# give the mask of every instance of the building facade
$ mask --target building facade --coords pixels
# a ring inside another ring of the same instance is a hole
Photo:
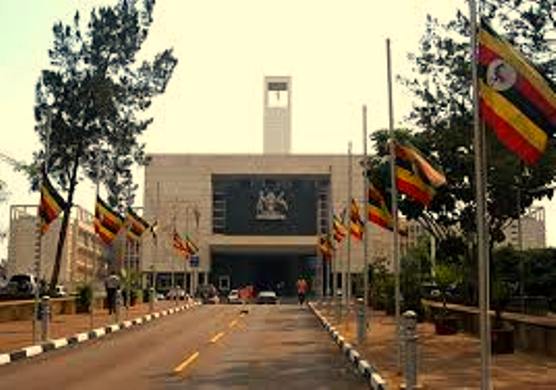
[[[348,157],[338,155],[185,155],[155,154],[149,156],[151,163],[145,168],[144,219],[158,222],[157,240],[147,237],[143,239],[142,258],[142,269],[149,281],[156,273],[158,289],[168,288],[173,283],[185,287],[192,292],[199,283],[210,282],[224,289],[255,283],[261,288],[282,283],[290,293],[299,274],[312,273],[315,283],[322,284],[318,269],[323,265],[316,250],[317,235],[327,232],[329,216],[332,211],[339,213],[348,203]],[[374,225],[369,225],[368,257],[370,262],[382,260],[391,268],[392,245],[392,233]],[[182,237],[189,236],[199,247],[199,265],[195,268],[172,247],[172,239],[174,230]],[[363,179],[359,162],[362,156],[353,156],[352,161],[352,194],[360,203],[363,214]],[[350,270],[354,275],[363,272],[363,243],[352,239],[349,257]],[[332,264],[333,273],[340,274],[348,268],[347,245],[342,244]]]
[[[73,206],[62,255],[59,283],[65,285],[71,292],[80,284],[95,281],[96,287],[100,288],[106,272],[105,262],[102,257],[103,248],[94,231],[93,222],[93,215],[79,206]],[[13,205],[10,209],[10,219],[7,270],[8,277],[15,274],[24,273],[36,274],[35,261],[37,210],[37,205]],[[61,217],[51,224],[41,240],[41,278],[49,281],[52,273],[61,222]]]
[[[529,249],[546,248],[546,232],[545,211],[544,207],[530,207],[521,218],[521,245],[522,249]],[[510,245],[516,248],[520,248],[520,240],[517,220],[513,220],[511,224],[504,229],[505,241],[500,245]]]

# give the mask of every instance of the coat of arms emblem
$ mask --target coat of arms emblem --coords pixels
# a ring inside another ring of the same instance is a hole
[[[259,192],[259,197],[256,206],[256,219],[261,220],[282,220],[287,219],[288,205],[284,197],[285,196],[283,191],[279,192],[264,188],[264,189]]]

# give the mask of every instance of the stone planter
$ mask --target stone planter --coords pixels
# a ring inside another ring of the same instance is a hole
[[[514,329],[511,327],[504,327],[506,328],[491,329],[491,349],[493,354],[510,354],[514,353]]]
[[[437,335],[452,335],[457,333],[458,329],[458,317],[447,315],[449,316],[438,316],[435,320],[435,331]]]

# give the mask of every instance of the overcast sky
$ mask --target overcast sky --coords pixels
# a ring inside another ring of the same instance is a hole
[[[152,30],[144,48],[146,57],[168,47],[173,47],[179,63],[164,95],[157,98],[150,111],[156,120],[143,137],[149,153],[262,153],[262,135],[263,76],[268,75],[290,75],[292,79],[292,153],[344,153],[351,139],[356,153],[362,151],[361,104],[368,104],[369,130],[388,127],[386,80],[385,38],[392,40],[392,60],[395,74],[408,74],[409,65],[406,59],[408,52],[415,51],[424,27],[425,15],[429,13],[444,19],[454,14],[456,7],[464,4],[463,0],[399,0],[383,1],[357,0],[205,0],[201,1],[157,0]],[[94,5],[112,4],[117,0],[0,0],[0,111],[2,115],[2,139],[0,151],[17,159],[29,161],[32,153],[39,146],[33,128],[34,87],[41,69],[48,65],[47,51],[52,41],[52,24],[59,20],[70,23],[77,8],[86,17]],[[38,194],[29,194],[25,178],[11,172],[10,166],[0,162],[0,177],[7,181],[11,195],[8,204],[37,204]],[[402,125],[412,103],[400,85],[394,85],[395,124]],[[91,210],[94,205],[93,183],[82,182],[75,197],[77,203]],[[551,217],[556,209],[550,202],[542,202],[547,208],[547,236],[549,245],[556,245],[556,228]],[[9,220],[8,206],[4,205],[0,207],[0,228],[7,228]],[[142,204],[143,176],[138,170],[137,181],[140,186],[137,203]],[[6,257],[5,242],[0,244],[0,257]]]

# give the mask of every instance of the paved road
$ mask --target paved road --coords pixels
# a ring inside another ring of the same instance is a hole
[[[180,313],[146,325],[66,350],[58,351],[0,368],[0,389],[152,389],[220,389],[270,389],[287,387],[291,389],[362,389],[366,387],[350,371],[347,364],[323,330],[318,327],[315,319],[308,309],[292,305],[266,306],[248,306],[249,314],[240,314],[240,306],[202,306],[192,311]]]

